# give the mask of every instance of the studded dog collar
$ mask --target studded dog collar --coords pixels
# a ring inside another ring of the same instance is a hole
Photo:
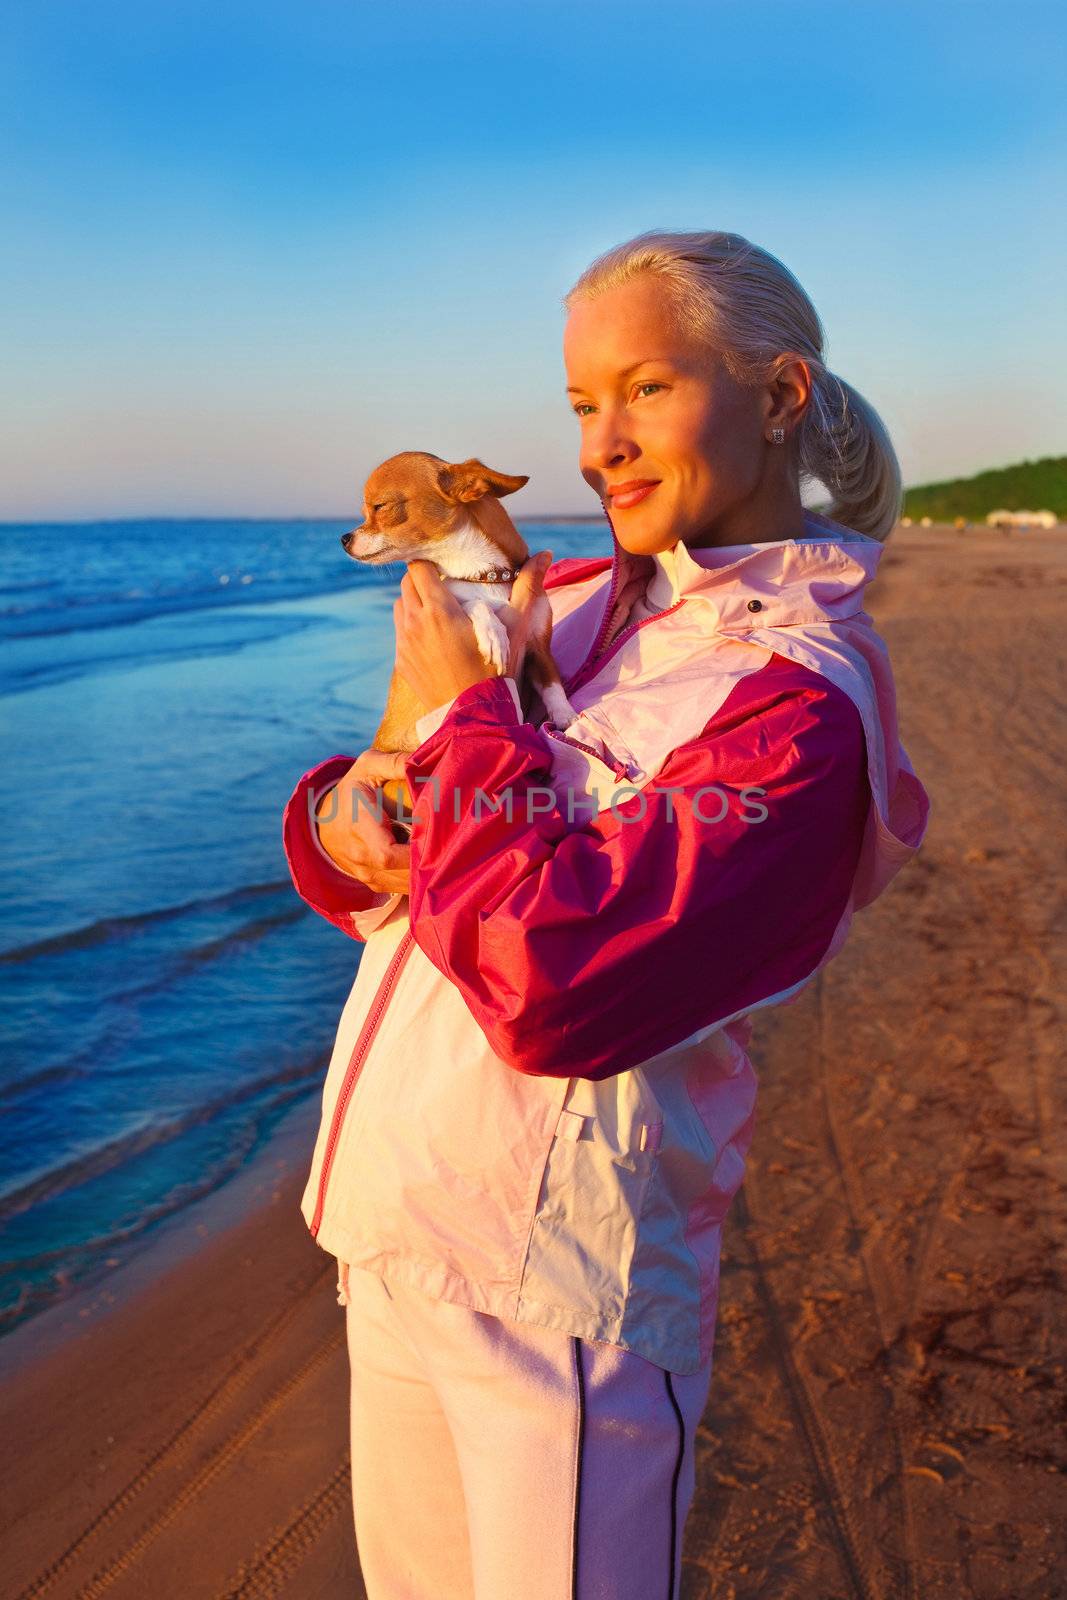
[[[470,582],[493,583],[513,582],[518,576],[518,570],[506,567],[493,567],[474,575],[466,575],[459,581]]]

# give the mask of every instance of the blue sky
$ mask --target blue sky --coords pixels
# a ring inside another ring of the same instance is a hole
[[[563,395],[561,296],[597,252],[650,227],[737,230],[780,256],[811,294],[828,334],[827,361],[882,412],[910,483],[1065,451],[1064,25],[1045,3],[830,4],[510,0],[422,3],[132,3],[10,0],[0,27],[0,396],[0,518],[354,513],[367,470],[401,448],[480,458],[532,480],[508,505],[516,515],[598,509],[577,468],[578,425]]]

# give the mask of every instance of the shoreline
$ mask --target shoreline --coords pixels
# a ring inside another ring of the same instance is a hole
[[[0,1388],[20,1378],[33,1364],[63,1354],[88,1331],[108,1331],[111,1323],[124,1314],[139,1314],[142,1302],[174,1273],[195,1266],[244,1230],[258,1234],[257,1222],[268,1212],[291,1204],[302,1227],[299,1203],[320,1115],[321,1087],[290,1108],[250,1162],[209,1193],[176,1211],[123,1248],[115,1268],[102,1267],[89,1280],[75,1283],[67,1293],[21,1321],[0,1337]]]
[[[299,1208],[319,1109],[301,1105],[246,1171],[169,1223],[104,1283],[76,1292],[11,1333],[1,1344],[0,1429],[16,1444],[0,1465],[0,1499],[4,1506],[4,1593],[24,1598],[44,1593],[73,1600],[104,1587],[120,1596],[259,1593],[299,1564],[303,1582],[318,1572],[312,1592],[362,1594],[353,1538],[336,1538],[309,1552],[308,1543],[323,1515],[351,1526],[347,1441],[347,1363],[344,1314],[336,1303],[336,1262],[311,1240]]]

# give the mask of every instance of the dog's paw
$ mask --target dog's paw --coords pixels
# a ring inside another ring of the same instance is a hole
[[[477,602],[468,613],[473,626],[477,644],[484,660],[498,675],[505,675],[510,661],[510,639],[507,629],[490,606],[484,602]]]
[[[565,731],[578,717],[579,713],[571,706],[560,684],[551,684],[544,687],[540,692],[549,719],[554,726],[561,731]]]

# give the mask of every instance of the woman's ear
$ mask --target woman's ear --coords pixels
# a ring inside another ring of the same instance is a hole
[[[788,353],[780,358],[778,367],[768,386],[769,402],[765,418],[766,426],[783,427],[791,433],[798,425],[808,404],[812,386],[810,367],[805,359],[793,353]]]
[[[499,497],[514,492],[524,486],[529,480],[528,476],[504,474],[488,467],[475,457],[461,463],[444,465],[437,471],[437,487],[445,498],[454,502],[470,502],[483,498],[487,493]]]

